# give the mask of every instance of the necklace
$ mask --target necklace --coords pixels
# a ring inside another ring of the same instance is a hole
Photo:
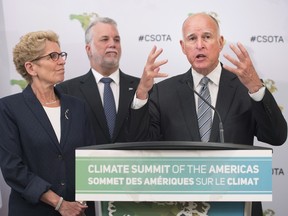
[[[55,103],[59,100],[57,99],[54,100],[50,102],[44,102],[45,105],[50,105]]]

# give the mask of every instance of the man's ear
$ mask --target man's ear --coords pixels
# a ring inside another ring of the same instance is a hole
[[[220,52],[223,48],[225,44],[225,40],[223,36],[220,36],[219,40],[220,50]]]
[[[85,47],[86,52],[89,58],[90,57],[92,56],[91,51],[91,46],[88,44],[86,44]]]
[[[184,42],[183,40],[180,40],[180,43],[183,54],[187,55],[186,54]]]

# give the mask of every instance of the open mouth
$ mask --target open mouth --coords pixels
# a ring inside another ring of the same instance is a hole
[[[206,55],[202,54],[198,54],[197,56],[196,54],[196,59],[201,59],[206,58]]]

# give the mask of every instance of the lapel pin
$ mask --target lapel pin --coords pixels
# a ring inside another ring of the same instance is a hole
[[[69,110],[68,108],[65,112],[65,114],[64,114],[66,119],[68,120],[70,118],[68,116]]]

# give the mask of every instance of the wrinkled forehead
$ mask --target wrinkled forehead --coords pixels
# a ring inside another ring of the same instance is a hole
[[[185,36],[193,34],[204,34],[202,33],[218,34],[219,32],[219,27],[217,21],[210,16],[205,14],[200,14],[198,15],[193,15],[189,17],[184,21],[182,29],[183,33],[183,36]]]
[[[94,27],[93,29],[95,33],[97,33],[99,35],[111,35],[111,34],[115,36],[119,36],[119,32],[118,31],[117,26],[113,25],[114,24],[102,23],[97,23]]]

